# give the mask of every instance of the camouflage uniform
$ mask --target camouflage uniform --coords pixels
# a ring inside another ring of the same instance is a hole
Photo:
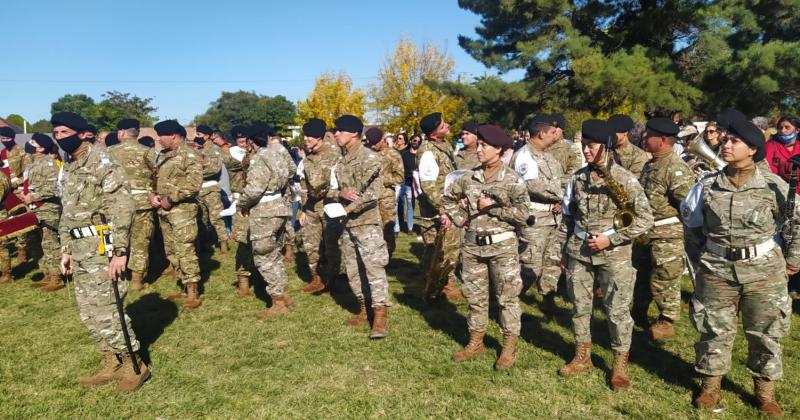
[[[281,151],[286,152],[284,147],[278,143],[271,142],[265,147],[260,147],[248,164],[246,185],[237,207],[249,212],[250,238],[255,266],[267,283],[267,292],[273,297],[285,295],[288,281],[280,251],[283,244],[284,234],[291,212],[284,195],[288,185],[288,180],[293,171],[287,165],[286,160],[281,157]]]
[[[341,262],[338,240],[341,236],[343,227],[340,219],[331,219],[324,215],[323,208],[324,199],[328,191],[330,184],[331,169],[337,164],[341,154],[324,144],[317,152],[307,154],[303,161],[303,172],[302,187],[306,192],[301,208],[305,215],[305,223],[302,227],[301,233],[304,247],[308,259],[309,271],[321,274],[323,279],[330,281],[338,275]],[[319,269],[320,257],[321,253],[325,257],[323,269]]]
[[[291,186],[295,182],[297,171],[297,166],[288,150],[279,139],[276,137],[269,141],[269,144],[284,162],[284,165],[289,169],[289,173],[287,181],[287,186],[284,191],[284,198],[289,208],[290,221],[284,226],[283,235],[282,246],[289,247],[293,250],[296,242],[295,237],[295,229],[291,222],[292,210],[292,204],[295,198]]]
[[[253,269],[252,258],[252,251],[249,241],[249,217],[238,212],[233,216],[232,231],[231,237],[237,242],[237,249],[235,257],[236,271],[237,277],[250,277]],[[224,147],[222,151],[222,161],[225,166],[229,176],[229,182],[233,200],[237,202],[241,199],[241,195],[244,191],[246,184],[246,173],[249,163],[252,158],[252,153],[247,151],[241,161],[233,157],[229,147]]]
[[[560,265],[561,257],[560,253],[553,253],[551,249],[561,250],[565,238],[558,228],[560,220],[552,211],[554,207],[563,197],[561,165],[547,152],[539,152],[530,144],[526,144],[514,153],[510,165],[520,176],[525,184],[530,199],[528,213],[535,218],[535,225],[524,224],[521,229],[520,258],[522,269],[522,277],[531,285],[534,281],[540,293],[548,294],[556,291],[561,271]]]
[[[561,138],[551,145],[547,150],[560,164],[564,177],[564,185],[571,174],[582,167],[581,152],[576,153],[575,149],[572,144],[565,139]]]
[[[745,335],[748,342],[748,369],[755,378],[778,380],[782,377],[782,351],[780,341],[790,330],[791,304],[787,290],[786,264],[800,267],[800,241],[793,241],[785,259],[780,247],[774,243],[775,227],[783,222],[788,185],[782,180],[763,173],[757,168],[753,175],[738,189],[723,171],[716,172],[705,177],[693,187],[681,205],[681,212],[684,221],[687,252],[696,268],[695,293],[691,302],[690,318],[700,334],[699,340],[695,345],[695,371],[710,376],[723,376],[730,370],[732,350],[740,311]],[[800,237],[800,224],[794,222],[792,232],[794,238]]]
[[[343,207],[351,206],[352,210],[344,219],[344,231],[340,243],[345,261],[345,265],[351,289],[359,300],[365,300],[361,274],[358,265],[363,265],[373,307],[380,306],[389,306],[388,283],[386,278],[385,267],[388,262],[388,254],[381,230],[382,221],[377,205],[383,190],[380,174],[382,163],[381,156],[364,146],[360,146],[352,155],[343,156],[333,170],[328,198],[343,201],[338,195],[341,190],[353,189],[362,193],[356,202],[342,202]]]
[[[89,236],[77,239],[73,238],[70,233],[73,229],[84,228],[102,223],[99,215],[104,215],[113,227],[112,231],[114,248],[127,247],[129,242],[130,227],[134,216],[135,204],[131,195],[124,170],[107,152],[84,143],[76,152],[73,160],[64,164],[62,180],[62,203],[63,207],[59,230],[62,254],[71,254],[77,302],[81,319],[98,342],[102,351],[111,351],[117,354],[125,353],[126,348],[115,300],[112,283],[108,278],[109,258],[98,253],[99,236]],[[126,314],[128,330],[134,351],[138,351],[139,344]],[[118,287],[123,300],[128,286],[127,281],[118,281]]]
[[[613,152],[614,161],[625,169],[638,177],[649,158],[647,152],[628,142],[623,145],[616,147]]]
[[[149,200],[149,196],[154,193],[155,164],[152,158],[151,149],[138,143],[135,139],[126,139],[117,145],[107,148],[107,152],[114,157],[124,170],[136,205],[136,210],[131,230],[130,245],[128,267],[132,272],[146,275],[149,267],[149,248],[154,230],[154,212]]]
[[[24,174],[25,169],[30,162],[27,157],[27,153],[19,146],[15,146],[7,152],[7,163],[10,173],[9,177],[11,187],[10,191],[18,194],[23,186]],[[34,245],[35,239],[32,232],[17,236],[17,237],[10,240],[19,253],[26,254],[26,249],[30,249]]]
[[[381,171],[381,177],[383,184],[383,192],[378,204],[379,209],[383,225],[383,237],[387,244],[387,248],[389,257],[393,254],[396,246],[395,241],[394,226],[397,216],[397,211],[396,188],[404,182],[404,170],[402,158],[396,150],[387,146],[379,153],[383,161],[383,167]]]
[[[11,281],[11,263],[9,249],[4,240],[0,245],[0,272],[4,278],[9,279],[6,281]],[[0,195],[4,200],[7,195],[13,191],[9,180],[7,177],[0,175]],[[8,216],[8,212],[5,207],[5,205],[0,205],[0,219],[5,220]]]
[[[519,336],[521,325],[521,313],[518,296],[522,288],[519,263],[517,238],[514,229],[525,224],[528,218],[529,202],[525,185],[521,178],[510,168],[502,166],[490,181],[485,179],[483,169],[468,171],[451,185],[448,192],[442,199],[442,205],[445,212],[457,226],[468,222],[461,248],[462,267],[461,272],[462,288],[469,305],[467,320],[470,331],[486,332],[488,324],[489,300],[489,286],[491,277],[500,310],[500,322],[503,335]],[[491,191],[491,197],[499,206],[486,211],[478,211],[477,201]],[[490,244],[481,245],[487,236],[499,239]],[[463,199],[467,199],[468,209],[462,208],[459,202]],[[504,235],[506,239],[501,239],[496,235]]]
[[[201,149],[197,153],[201,154],[202,162],[202,174],[203,180],[198,202],[200,207],[201,220],[204,232],[208,231],[209,226],[213,227],[219,242],[226,241],[228,236],[225,224],[220,215],[223,210],[221,198],[221,190],[219,186],[219,180],[221,175],[222,165],[222,152],[219,146],[210,141],[206,141]]]
[[[173,205],[170,210],[158,209],[158,216],[164,242],[165,252],[174,269],[178,272],[184,285],[199,282],[200,278],[199,264],[195,244],[197,237],[197,217],[198,209],[197,198],[201,187],[202,179],[200,155],[183,142],[179,142],[174,150],[162,149],[156,160],[157,179],[156,184],[156,194],[163,200],[169,198]]]
[[[477,153],[477,149],[471,152],[470,152],[465,149],[461,149],[456,152],[454,158],[455,165],[455,169],[460,170],[468,170],[475,169],[481,166],[481,163],[478,158]]]
[[[635,217],[632,225],[619,231],[612,230],[613,215],[619,209],[611,199],[606,181],[596,173],[592,166],[583,167],[572,175],[567,186],[562,207],[563,216],[560,230],[569,233],[565,250],[568,257],[566,272],[568,294],[573,303],[573,326],[577,343],[591,343],[590,325],[592,313],[594,282],[596,278],[604,293],[603,304],[607,315],[612,350],[620,352],[629,352],[633,323],[629,309],[632,300],[635,275],[631,262],[631,240],[652,228],[653,216],[644,191],[634,175],[614,163],[609,171],[611,175],[623,188],[634,207]],[[609,247],[595,254],[586,243],[587,235],[593,233],[606,233],[611,243]]]
[[[59,220],[61,216],[61,202],[58,196],[58,180],[61,167],[61,162],[57,160],[56,155],[46,154],[35,157],[26,171],[26,177],[28,184],[28,191],[32,204],[33,210],[39,222],[42,238],[41,245],[43,253],[40,262],[40,266],[45,276],[60,276],[59,262],[61,256],[59,234]]]

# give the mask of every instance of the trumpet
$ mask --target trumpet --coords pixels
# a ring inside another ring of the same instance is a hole
[[[690,165],[690,168],[697,173],[697,169],[703,172],[708,172],[721,170],[727,165],[705,142],[702,137],[702,134],[696,134],[687,144],[685,150],[686,153],[695,158],[695,162]]]

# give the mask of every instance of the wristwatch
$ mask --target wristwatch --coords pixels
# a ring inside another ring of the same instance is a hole
[[[128,252],[126,248],[115,248],[113,251],[113,256],[118,257],[124,257],[128,255]]]

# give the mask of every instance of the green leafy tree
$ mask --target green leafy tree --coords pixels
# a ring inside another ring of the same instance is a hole
[[[28,126],[28,131],[32,133],[34,132],[47,133],[52,132],[52,126],[49,121],[50,120],[44,119],[39,120]]]
[[[151,105],[153,98],[141,98],[135,95],[114,91],[108,91],[102,95],[102,100],[98,103],[92,98],[84,94],[69,94],[61,97],[51,105],[51,113],[64,112],[73,112],[79,114],[99,130],[114,130],[120,119],[127,118],[135,118],[139,120],[142,126],[151,126],[157,118],[153,113],[158,109]]]
[[[259,95],[254,92],[239,91],[235,92],[223,92],[219,98],[211,103],[206,112],[195,117],[193,124],[205,124],[226,132],[235,125],[249,125],[255,122],[264,122],[279,131],[284,131],[294,123],[296,111],[295,105],[281,94],[273,97]]]
[[[463,98],[472,120],[481,123],[490,123],[509,128],[520,128],[531,115],[530,104],[538,100],[527,82],[507,82],[496,76],[480,76],[470,83],[465,83],[454,81],[446,81],[435,86],[440,90],[452,96]]]
[[[25,121],[23,117],[17,114],[10,114],[9,116],[4,119],[10,124],[17,127],[22,128],[24,127],[25,123]]]

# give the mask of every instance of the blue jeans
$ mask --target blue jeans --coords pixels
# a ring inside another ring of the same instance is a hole
[[[400,226],[399,222],[401,217],[405,215],[408,232],[413,231],[414,221],[413,217],[414,215],[414,202],[412,182],[410,180],[404,182],[401,187],[398,199],[398,206],[397,217],[394,229],[395,233],[400,231]]]

